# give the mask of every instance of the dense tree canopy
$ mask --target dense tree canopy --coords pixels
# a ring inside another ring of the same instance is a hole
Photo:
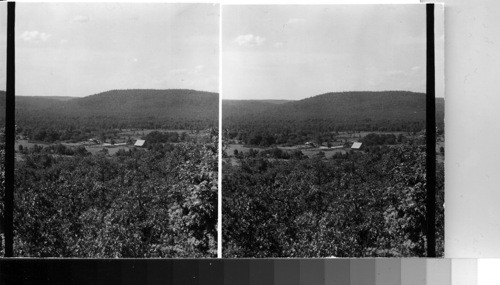
[[[227,163],[223,165],[223,245],[224,257],[328,257],[395,256],[399,257],[424,256],[426,246],[425,231],[426,227],[425,212],[426,185],[425,172],[425,146],[408,144],[375,148],[368,152],[352,152],[345,156],[324,159],[320,156],[312,158],[297,157],[290,159],[265,158],[259,154],[240,157],[238,165]],[[443,254],[443,168],[439,167],[438,176],[438,253]]]
[[[189,142],[173,145],[158,145],[150,150],[140,149],[119,152],[114,157],[105,154],[89,155],[56,155],[41,151],[28,152],[16,165],[16,180],[14,224],[15,234],[14,248],[16,256],[99,257],[207,257],[216,255],[217,189],[217,139],[202,143]]]

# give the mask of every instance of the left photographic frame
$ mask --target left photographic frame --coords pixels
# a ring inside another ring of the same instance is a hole
[[[10,187],[10,191],[6,191],[6,184],[12,185],[13,180],[7,181],[7,176],[6,165],[13,165],[13,158],[11,154],[7,154],[7,134],[12,135],[12,128],[7,127],[7,114],[6,104],[8,99],[12,100],[14,96],[7,96],[8,82],[7,76],[8,60],[8,52],[7,48],[10,37],[8,39],[8,30],[10,30],[8,15],[8,4],[3,1],[0,5],[0,256],[12,256],[12,187]]]
[[[217,257],[218,137],[219,95],[219,6],[214,4],[126,3],[16,3],[15,39],[16,61],[14,206],[13,217],[13,256],[25,257],[146,258]]]

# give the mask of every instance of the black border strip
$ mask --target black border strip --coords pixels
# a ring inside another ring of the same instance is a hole
[[[426,4],[426,19],[427,23],[426,27],[427,43],[426,59],[427,63],[426,68],[426,189],[426,217],[427,227],[426,231],[427,245],[427,257],[436,257],[436,230],[435,226],[436,220],[436,153],[436,132],[435,99],[435,56],[434,33],[434,4]]]
[[[13,209],[14,187],[15,141],[15,2],[7,2],[7,40],[6,95],[5,140],[5,180],[4,215],[5,252],[5,257],[13,257]]]

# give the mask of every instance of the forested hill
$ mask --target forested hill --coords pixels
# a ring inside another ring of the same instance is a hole
[[[216,126],[218,119],[218,93],[179,89],[160,90],[136,89],[138,90],[114,90],[80,98],[56,97],[24,96],[16,96],[16,120],[18,124],[41,124],[47,127],[64,127],[69,124],[92,127],[109,128],[125,128],[129,127],[152,128],[167,128],[200,129]]]
[[[258,114],[264,111],[269,109],[274,106],[281,104],[292,102],[292,100],[222,100],[223,108],[223,118],[228,118],[239,117],[245,115],[253,115]]]
[[[381,92],[340,92],[323,94],[296,101],[291,101],[278,104],[269,101],[253,100],[238,101],[234,100],[223,101],[223,128],[253,129],[257,126],[265,126],[270,130],[278,128],[290,128],[324,130],[417,130],[425,128],[426,110],[426,94],[403,91],[383,91]],[[444,114],[444,99],[440,98],[436,100],[437,118],[438,125],[442,125]]]

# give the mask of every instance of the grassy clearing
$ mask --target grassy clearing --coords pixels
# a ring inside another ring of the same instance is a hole
[[[325,157],[328,158],[332,157],[335,153],[346,153],[351,149],[347,148],[332,148],[328,149],[312,148],[304,148],[304,146],[292,146],[287,147],[277,146],[277,148],[288,151],[299,150],[303,152],[305,156],[311,157],[315,156],[321,151],[325,153]],[[227,156],[234,156],[234,151],[236,150],[240,153],[247,153],[251,149],[261,151],[265,150],[272,149],[272,147],[266,147],[268,148],[260,147],[250,147],[240,144],[229,144],[226,150]]]

